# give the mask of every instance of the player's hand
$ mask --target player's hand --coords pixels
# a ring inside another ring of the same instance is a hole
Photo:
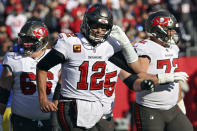
[[[126,35],[119,26],[115,25],[113,25],[112,30],[110,34],[110,38],[111,37],[117,40],[121,45],[122,46],[129,43],[130,45],[130,42],[127,36]]]
[[[41,111],[46,113],[49,112],[53,111],[57,111],[57,106],[52,102],[47,99],[45,100],[41,100],[40,103],[40,107]]]
[[[158,76],[158,83],[161,84],[172,82],[182,81],[186,81],[187,79],[187,77],[189,77],[186,72],[177,72],[173,73],[168,73],[160,74],[156,75]]]
[[[53,102],[56,106],[57,108],[58,104],[58,100],[54,100]]]
[[[175,82],[180,81],[187,81],[188,79],[187,78],[189,77],[187,73],[185,72],[175,72],[174,75],[174,80]]]
[[[151,90],[153,92],[155,89],[155,85],[153,81],[151,80],[143,80],[141,83],[141,89],[144,90]]]
[[[138,56],[130,42],[130,41],[126,35],[119,26],[115,25],[113,25],[112,30],[110,34],[110,37],[117,40],[120,44],[120,46],[122,50],[122,52],[127,62],[128,63],[132,63],[138,59]]]

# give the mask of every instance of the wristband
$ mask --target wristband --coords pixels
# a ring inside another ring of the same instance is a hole
[[[123,82],[126,84],[129,89],[133,90],[133,85],[135,81],[135,80],[139,78],[138,75],[134,74],[136,75],[131,75],[125,79],[124,80]]]

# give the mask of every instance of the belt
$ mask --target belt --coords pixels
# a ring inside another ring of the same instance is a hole
[[[75,98],[71,98],[65,97],[61,95],[60,96],[60,100],[59,98],[60,103],[62,101],[75,101],[76,99]]]

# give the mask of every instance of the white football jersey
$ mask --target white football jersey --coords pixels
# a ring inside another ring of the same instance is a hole
[[[11,107],[12,113],[14,113],[20,116],[31,119],[36,120],[42,120],[49,119],[50,117],[50,113],[43,113],[40,109],[40,105],[38,95],[38,91],[36,83],[36,66],[39,61],[50,51],[48,50],[47,49],[42,57],[38,59],[34,59],[30,57],[27,57],[15,52],[8,52],[5,56],[3,61],[3,65],[7,65],[11,68],[14,78],[13,89],[13,93]],[[47,81],[47,89],[46,91],[48,95],[48,100],[52,100],[55,88],[58,81],[58,75],[61,68],[60,64],[48,70]]]
[[[106,40],[104,43],[99,44],[95,47],[92,46],[86,39],[83,35],[79,33],[73,34],[65,34],[63,33],[59,35],[57,42],[53,49],[55,49],[60,52],[65,56],[66,62],[63,63],[62,68],[62,85],[61,92],[62,96],[69,98],[74,98],[92,101],[100,100],[105,95],[103,91],[105,82],[106,71],[106,62],[115,52],[120,51],[120,45],[115,41],[111,38],[109,38],[107,42]]]
[[[115,100],[115,89],[118,77],[118,73],[119,74],[121,69],[115,65],[108,61],[107,64],[106,69],[105,82],[103,90],[105,95],[103,97],[101,101],[102,104],[104,109],[102,110],[104,110],[104,114],[108,115],[112,115],[112,111],[115,103],[114,104]]]
[[[138,56],[147,56],[150,60],[150,62],[147,73],[152,74],[167,73],[171,73],[175,72],[178,68],[178,55],[179,49],[176,45],[172,45],[168,48],[166,48],[150,40],[146,39],[144,40],[134,44],[134,46],[138,54]],[[174,106],[176,104],[178,99],[179,85],[179,84],[174,82],[167,84],[163,84],[156,87],[156,92],[146,91],[137,92],[136,95],[136,101],[137,103],[147,107],[160,109],[167,110]]]

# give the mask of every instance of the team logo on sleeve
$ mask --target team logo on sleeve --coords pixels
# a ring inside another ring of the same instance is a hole
[[[81,45],[73,45],[73,52],[78,53],[82,52],[81,51]]]

